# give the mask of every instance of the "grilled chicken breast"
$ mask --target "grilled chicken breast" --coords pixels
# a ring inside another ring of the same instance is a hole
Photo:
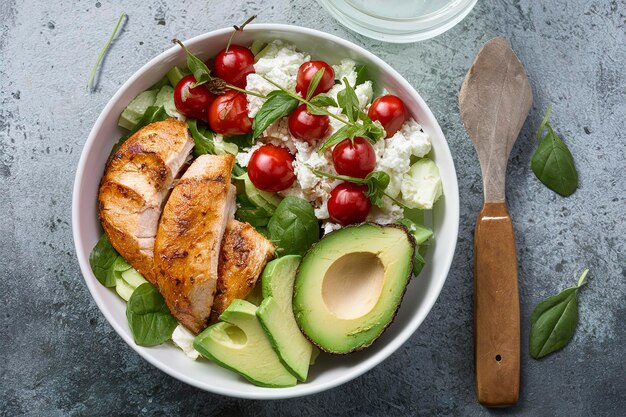
[[[275,248],[271,242],[249,224],[231,220],[227,226],[220,252],[217,289],[212,309],[211,322],[216,322],[219,316],[231,303],[235,299],[245,299],[250,293],[254,287],[267,262],[273,257]]]
[[[235,208],[235,188],[231,183],[231,172],[234,162],[234,155],[202,155],[194,161],[174,188],[163,210],[157,232],[154,250],[154,263],[158,286],[171,312],[186,328],[197,334],[206,327],[211,313],[218,277],[219,252],[227,222],[232,219]]]
[[[114,248],[137,270],[152,283],[156,283],[153,271],[154,242],[161,210],[174,181],[190,153],[194,143],[189,134],[186,124],[175,119],[153,123],[141,129],[124,142],[112,156],[106,167],[100,186],[98,198],[100,220]]]

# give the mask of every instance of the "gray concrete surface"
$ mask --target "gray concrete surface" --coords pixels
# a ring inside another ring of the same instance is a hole
[[[153,1],[1,0],[0,9],[0,273],[4,288],[0,293],[0,414],[9,416],[114,415],[319,416],[341,415],[360,416],[442,415],[611,416],[626,415],[625,329],[626,315],[625,187],[626,45],[626,2],[597,0],[518,1],[482,0],[464,22],[436,39],[412,45],[391,45],[361,37],[341,27],[312,0],[273,0]],[[113,331],[91,299],[75,260],[70,223],[71,187],[80,152],[97,115],[122,82],[149,59],[169,46],[173,35],[183,39],[240,21],[252,14],[259,14],[258,22],[285,22],[327,31],[364,46],[390,63],[416,87],[439,119],[457,164],[462,206],[460,232],[454,264],[439,300],[420,329],[400,350],[371,372],[334,390],[301,399],[270,402],[237,400],[206,393],[170,378],[141,359]],[[496,35],[504,35],[524,62],[533,86],[536,103],[510,158],[508,198],[517,233],[522,313],[522,367],[520,403],[506,410],[488,410],[477,404],[474,394],[472,352],[472,230],[481,202],[481,180],[475,154],[457,112],[457,92],[464,74],[482,43]],[[580,322],[573,341],[562,351],[537,362],[528,356],[529,317],[535,303],[573,283],[585,266],[591,269],[589,284],[580,294]],[[529,169],[535,129],[548,103],[554,103],[553,125],[572,149],[580,177],[580,189],[570,198],[559,197],[539,183]],[[97,55],[122,10],[130,17],[105,59],[95,92],[85,92],[85,82]]]

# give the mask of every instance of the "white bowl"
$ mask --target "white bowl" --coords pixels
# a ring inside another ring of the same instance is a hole
[[[72,215],[73,233],[78,260],[88,288],[101,311],[119,335],[138,353],[150,363],[175,378],[202,389],[227,396],[256,399],[276,399],[302,396],[326,390],[346,382],[371,369],[393,353],[413,334],[428,314],[437,298],[446,279],[453,257],[457,239],[459,216],[459,197],[455,169],[448,145],[436,120],[426,104],[409,83],[386,63],[366,50],[338,37],[307,28],[275,24],[249,25],[237,38],[237,43],[248,44],[255,39],[283,39],[315,57],[334,62],[347,57],[367,66],[369,74],[376,84],[401,97],[413,117],[421,124],[432,140],[434,158],[440,169],[445,197],[435,206],[433,223],[436,238],[426,257],[426,266],[418,278],[411,281],[394,323],[371,347],[359,352],[343,356],[322,355],[311,368],[308,381],[291,388],[267,388],[254,386],[236,374],[205,360],[193,361],[171,343],[149,348],[137,346],[134,342],[125,317],[125,304],[112,289],[106,288],[97,281],[90,268],[88,257],[99,236],[103,233],[97,217],[97,191],[107,158],[113,145],[123,133],[117,126],[118,117],[126,105],[137,95],[158,81],[173,65],[185,65],[185,55],[177,45],[162,53],[142,67],[122,86],[108,103],[97,120],[87,140],[79,162],[74,185]],[[226,28],[201,35],[184,42],[192,52],[206,58],[213,56],[225,45],[233,29]]]

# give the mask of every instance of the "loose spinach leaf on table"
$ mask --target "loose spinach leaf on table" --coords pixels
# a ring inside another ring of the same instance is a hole
[[[537,132],[537,136],[540,141],[539,145],[533,154],[531,160],[531,167],[537,178],[547,187],[561,195],[566,197],[574,193],[578,184],[578,177],[574,162],[573,157],[567,146],[554,132],[548,121],[552,109],[549,108]],[[541,138],[545,129],[547,129],[547,133]]]
[[[98,241],[90,253],[89,260],[92,271],[100,283],[106,287],[116,287],[114,264],[119,255],[111,244],[106,234],[103,234]]]
[[[178,323],[171,314],[162,296],[159,292],[156,287],[149,283],[144,283],[135,289],[127,304],[126,313],[131,332],[136,344],[143,346],[153,346],[161,344],[170,339],[172,334]]]
[[[576,286],[564,290],[557,295],[548,298],[537,305],[534,310],[530,318],[531,324],[531,328],[529,342],[530,354],[533,358],[538,359],[558,350],[564,347],[571,339],[575,331],[578,319],[577,290],[583,286],[589,271],[587,268],[580,277]]]
[[[276,90],[268,94],[268,98],[263,104],[255,116],[252,125],[252,138],[256,138],[262,134],[268,126],[278,119],[288,115],[298,106],[299,100],[285,92],[280,90]]]
[[[288,196],[278,205],[267,226],[270,239],[276,246],[276,253],[278,257],[291,254],[298,255],[302,255],[315,243],[319,240],[319,225],[314,213],[313,207],[306,200],[292,196]]]

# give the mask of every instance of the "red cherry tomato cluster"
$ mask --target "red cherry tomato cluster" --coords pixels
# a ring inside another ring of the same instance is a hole
[[[248,116],[246,94],[231,89],[219,96],[213,95],[205,85],[191,87],[196,81],[192,74],[180,79],[174,91],[174,99],[177,110],[185,116],[206,122],[214,132],[229,136],[246,134],[252,131],[252,121]],[[267,144],[257,149],[252,155],[248,165],[248,175],[255,187],[263,191],[276,192],[290,188],[296,179],[293,166],[294,156],[285,148]],[[330,220],[345,225],[366,221],[372,204],[366,194],[367,186],[344,181],[331,191],[328,206]],[[346,139],[335,146],[332,151],[333,166],[338,174],[360,178],[364,178],[375,169],[376,155],[373,146],[366,138],[357,137],[352,140]],[[213,73],[227,83],[245,89],[247,76],[254,73],[254,56],[248,48],[238,45],[232,45],[227,49],[220,51],[214,59],[207,61]],[[312,143],[323,138],[328,134],[330,123],[328,115],[315,115],[308,112],[305,104],[300,104],[289,117],[288,124],[291,135],[297,139]],[[390,94],[376,98],[369,108],[368,115],[371,120],[380,122],[386,133],[386,138],[393,136],[407,120],[407,113],[402,99]],[[323,68],[324,72],[312,96],[328,92],[334,86],[334,70],[325,61],[309,61],[300,66],[296,79],[296,91],[304,98],[316,73]]]

